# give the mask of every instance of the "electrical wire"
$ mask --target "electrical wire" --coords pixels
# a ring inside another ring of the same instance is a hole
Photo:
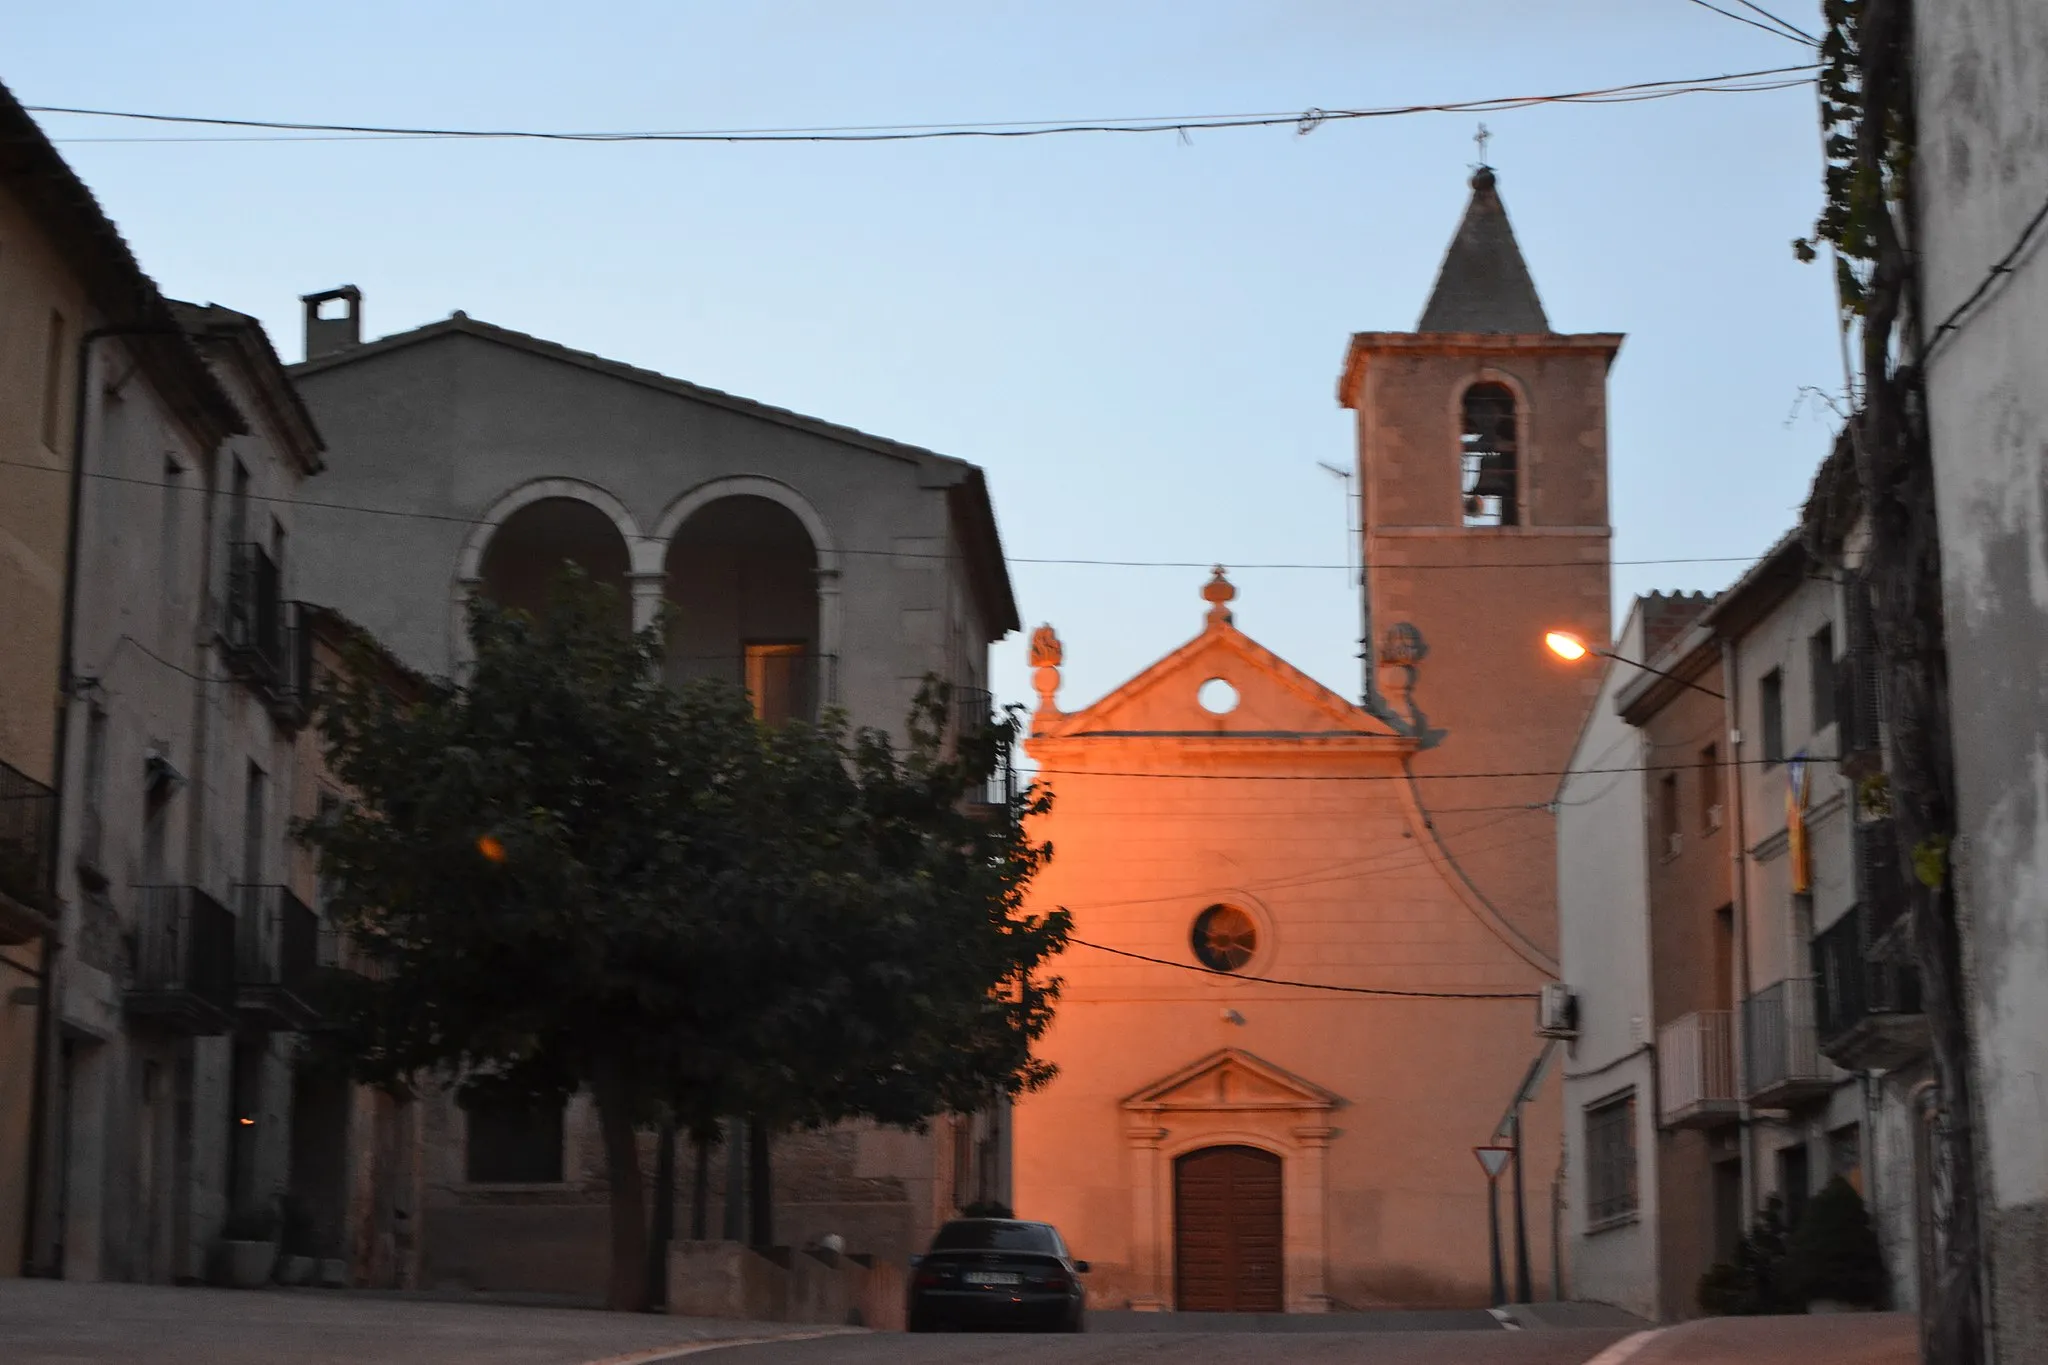
[[[1183,963],[1097,943],[1070,936],[1066,941],[1070,945],[1183,971],[1190,971],[1229,982],[1269,985],[1376,997],[1459,1000],[1533,1000],[1539,998],[1539,992],[1476,992],[1410,990],[1352,986],[1277,978],[1216,970],[1196,964]]]
[[[380,507],[327,500],[251,492],[244,496],[252,503],[479,527],[495,525],[486,518],[413,509]],[[1005,555],[1007,563],[1052,566],[1195,569],[1208,570],[1215,566],[1215,560],[1149,560]],[[1410,570],[1569,568],[1598,567],[1598,561],[1568,560],[1503,561],[1369,562],[1367,569]],[[173,482],[88,469],[83,478],[205,497],[216,491],[195,482]],[[1744,555],[1609,559],[1608,567],[1624,567],[1755,562],[1756,554]],[[962,557],[956,552],[913,551],[894,548],[837,547],[834,553],[853,556],[956,561]],[[1352,564],[1305,561],[1234,562],[1230,568],[1245,571],[1294,570],[1356,572]],[[0,458],[0,465],[68,477],[69,469],[32,461]]]
[[[574,132],[557,130],[421,127],[240,118],[62,106],[24,106],[29,113],[248,130],[267,133],[339,135],[380,140],[520,140],[590,143],[658,142],[681,143],[814,143],[923,141],[949,139],[1014,139],[1089,133],[1173,134],[1184,138],[1190,131],[1291,126],[1304,135],[1327,123],[1428,113],[1497,112],[1546,104],[1637,102],[1697,93],[1740,93],[1787,88],[1809,82],[1818,67],[1801,65],[1691,78],[1658,80],[1560,93],[1368,108],[1227,115],[1159,116],[1063,121],[775,128]],[[258,140],[307,140],[291,137]]]
[[[1972,292],[1955,307],[1930,335],[1921,352],[1921,362],[1923,367],[1936,348],[1947,336],[1960,330],[1963,317],[1983,299],[2001,278],[2012,273],[2017,260],[2026,249],[2036,233],[2048,219],[2048,202],[2044,202],[2027,223],[2012,247],[1990,269]]]
[[[1738,0],[1739,3],[1770,20],[1772,24],[1766,24],[1711,3],[1707,0],[1690,0],[1694,4],[1727,18],[1771,34],[1776,37],[1789,39],[1811,47],[1818,47],[1817,40],[1745,0]]]

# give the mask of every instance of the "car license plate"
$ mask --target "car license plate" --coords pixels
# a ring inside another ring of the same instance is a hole
[[[1017,1273],[994,1271],[981,1271],[969,1270],[964,1273],[963,1278],[966,1283],[979,1285],[1011,1287],[1021,1284],[1021,1276]]]

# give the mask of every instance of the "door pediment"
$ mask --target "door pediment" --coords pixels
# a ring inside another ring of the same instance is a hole
[[[1238,1111],[1325,1113],[1344,1103],[1338,1095],[1240,1049],[1226,1048],[1211,1054],[1130,1095],[1120,1103],[1124,1111],[1135,1114]]]

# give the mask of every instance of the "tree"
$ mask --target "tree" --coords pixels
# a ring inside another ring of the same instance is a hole
[[[964,780],[926,744],[899,760],[879,734],[846,735],[843,725],[764,727],[741,690],[708,682],[674,690],[660,681],[661,631],[620,632],[616,596],[569,571],[538,618],[480,601],[470,609],[473,669],[403,702],[356,669],[323,691],[320,722],[332,769],[355,797],[339,818],[302,828],[337,888],[332,907],[373,970],[335,983],[333,1043],[363,1080],[403,1086],[432,1073],[456,1078],[462,1095],[555,1101],[587,1087],[600,1119],[611,1204],[610,1306],[637,1309],[647,1298],[648,1230],[635,1130],[664,1117],[702,1135],[723,1115],[773,1103],[801,1122],[836,1117],[873,1090],[903,1096],[902,1118],[921,1103],[1029,1084],[1043,1074],[1028,1057],[1055,988],[1034,972],[1064,942],[1065,915],[1022,921],[1016,898],[1037,863],[1022,838],[960,846],[968,831],[927,799],[933,785]],[[1017,997],[977,1035],[974,983]],[[939,1026],[975,1043],[970,1061],[936,1064]],[[799,1050],[848,1033],[822,1067]],[[850,1079],[855,1069],[889,1078],[878,1087]]]
[[[1696,1292],[1701,1311],[1713,1315],[1759,1315],[1794,1311],[1786,1291],[1787,1236],[1782,1200],[1774,1194],[1736,1247],[1734,1262],[1715,1263],[1702,1277]]]
[[[1787,1249],[1787,1290],[1792,1303],[1802,1308],[1816,1300],[1829,1300],[1865,1308],[1881,1308],[1887,1295],[1888,1277],[1873,1223],[1861,1195],[1839,1174],[1808,1202]]]
[[[1885,788],[1900,848],[1938,1097],[1934,1149],[1934,1275],[1921,1319],[1922,1355],[1932,1365],[1969,1365],[1982,1357],[1981,1253],[1978,1220],[1978,1178],[1962,943],[1951,854],[1956,830],[1955,780],[1941,579],[1941,552],[1922,365],[1927,349],[1913,261],[1909,253],[1914,134],[1911,0],[1826,0],[1820,90],[1827,167],[1824,206],[1814,234],[1833,248],[1844,326],[1860,333],[1860,399],[1840,446],[1855,500],[1867,519],[1868,544],[1858,591],[1866,591],[1883,664],[1884,719],[1887,733]],[[1824,561],[1840,561],[1827,529],[1840,498],[1823,480],[1806,512],[1806,540]],[[1815,258],[1815,243],[1802,239],[1793,245],[1803,259]]]

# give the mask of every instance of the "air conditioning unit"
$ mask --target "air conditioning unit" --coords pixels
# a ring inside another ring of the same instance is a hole
[[[1711,831],[1717,831],[1723,827],[1723,806],[1719,804],[1713,804],[1707,807],[1706,816],[1707,827]]]
[[[1538,1005],[1538,1034],[1545,1037],[1570,1039],[1577,1036],[1577,1000],[1569,987],[1559,981],[1542,984]]]

